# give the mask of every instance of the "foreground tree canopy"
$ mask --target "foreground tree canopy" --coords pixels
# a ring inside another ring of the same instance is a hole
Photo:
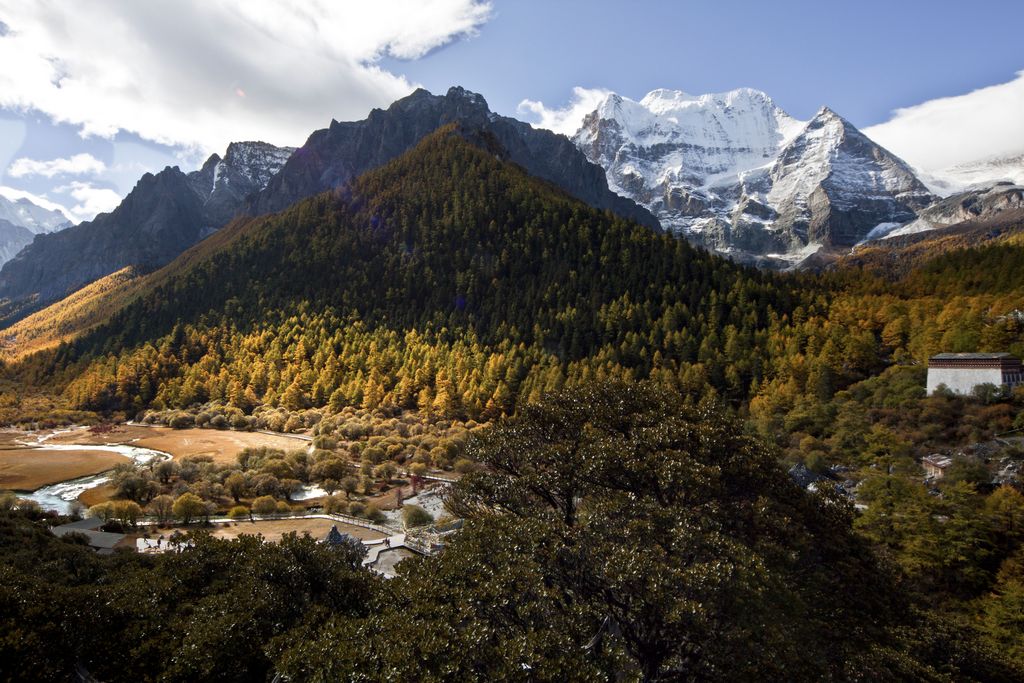
[[[930,633],[928,641],[945,649],[938,661],[927,661],[912,622],[932,631],[902,598],[894,577],[878,566],[869,547],[852,533],[849,507],[828,494],[808,496],[789,480],[769,452],[713,407],[687,408],[678,396],[644,385],[604,384],[557,394],[496,426],[472,447],[485,468],[463,478],[450,494],[449,505],[468,520],[467,527],[441,557],[407,564],[403,576],[381,588],[366,619],[338,619],[308,632],[281,655],[281,669],[296,679],[415,680],[859,680],[969,678],[1010,681],[1013,674],[971,644],[963,632]]]
[[[358,568],[358,555],[292,537],[275,546],[250,538],[227,542],[203,537],[178,555],[97,557],[80,545],[57,539],[23,517],[9,516],[0,523],[0,667],[6,680],[59,679],[78,667],[104,680],[265,680],[279,673],[288,681],[626,680],[1015,680],[1019,675],[962,630],[923,616],[903,597],[898,576],[879,565],[871,548],[851,531],[851,508],[827,492],[809,495],[792,483],[772,453],[711,405],[688,406],[682,397],[651,385],[597,384],[555,394],[486,430],[471,446],[483,466],[450,489],[449,506],[467,520],[466,528],[436,557],[405,561],[400,578],[388,582]]]

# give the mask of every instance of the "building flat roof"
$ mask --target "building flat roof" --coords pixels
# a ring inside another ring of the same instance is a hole
[[[940,453],[922,457],[922,463],[930,464],[941,469],[943,469],[951,465],[953,461],[951,457],[941,455]]]
[[[72,533],[80,533],[87,537],[89,545],[94,548],[112,548],[125,538],[125,534],[107,532],[78,528],[68,528],[64,527],[57,527],[52,530],[54,534],[59,537]]]
[[[58,529],[97,530],[104,524],[103,520],[97,517],[87,517],[82,519],[54,527],[54,532]]]
[[[1016,357],[1009,353],[1004,352],[994,353],[951,353],[947,352],[934,355],[930,359],[943,360],[1001,360],[1003,359],[1016,360]]]

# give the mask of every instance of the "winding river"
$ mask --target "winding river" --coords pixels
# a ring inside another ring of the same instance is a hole
[[[99,486],[111,480],[108,472],[63,481],[40,488],[29,494],[20,494],[18,497],[35,501],[45,510],[51,510],[63,514],[70,513],[72,505],[82,493],[89,489]],[[42,435],[33,442],[22,442],[22,445],[30,448],[44,446],[48,450],[57,451],[61,450],[114,452],[127,458],[136,464],[143,465],[159,460],[172,459],[172,454],[152,449],[129,445],[101,445],[57,444],[47,443],[52,437],[71,430],[62,430]]]

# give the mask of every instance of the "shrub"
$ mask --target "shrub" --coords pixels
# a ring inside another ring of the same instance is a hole
[[[403,507],[402,513],[404,525],[408,528],[430,525],[434,520],[433,516],[423,508],[417,505],[408,504]]]
[[[242,505],[238,505],[231,508],[228,513],[228,517],[234,520],[247,518],[250,514],[249,509]]]
[[[18,500],[16,495],[10,492],[0,493],[0,510],[7,511],[15,509]]]
[[[264,515],[274,514],[277,510],[277,502],[272,496],[264,495],[255,499],[252,504],[252,511],[257,514]]]
[[[473,461],[466,458],[460,458],[455,462],[454,469],[458,472],[464,474],[471,472],[476,469],[476,465]]]
[[[177,413],[169,420],[168,424],[171,428],[178,429],[185,429],[194,426],[194,419],[189,413]]]
[[[325,498],[324,509],[327,514],[349,514],[349,507],[346,501],[340,496],[332,495]]]
[[[193,493],[187,492],[177,498],[172,507],[173,515],[187,525],[193,520],[207,513],[206,506],[204,501]]]
[[[88,509],[87,516],[93,518],[97,518],[105,522],[111,519],[114,514],[113,505],[109,502],[104,502],[92,506]]]
[[[384,513],[379,510],[373,503],[367,505],[364,512],[364,516],[371,521],[376,523],[380,523],[386,520]]]
[[[315,449],[332,450],[336,448],[338,444],[337,439],[328,435],[321,434],[321,435],[315,437],[313,441],[313,446]]]

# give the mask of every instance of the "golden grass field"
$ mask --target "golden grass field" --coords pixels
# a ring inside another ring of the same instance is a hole
[[[33,491],[41,487],[70,479],[96,474],[112,469],[115,465],[129,461],[124,457],[114,452],[50,450],[43,448],[0,449],[0,489],[8,489],[20,491]]]
[[[306,441],[282,436],[250,432],[241,432],[195,429],[176,430],[164,427],[143,428],[148,434],[133,443],[136,445],[166,452],[178,458],[200,455],[211,456],[216,464],[233,464],[237,462],[237,454],[245,448],[266,446],[285,450],[304,449],[309,445]]]
[[[52,439],[54,443],[74,443],[95,445],[112,444],[128,444],[157,450],[168,453],[177,458],[181,458],[200,455],[209,456],[218,464],[234,464],[238,453],[244,448],[266,446],[284,450],[303,449],[309,445],[307,441],[285,436],[252,432],[242,432],[213,430],[192,428],[179,430],[161,426],[153,427],[133,425],[120,425],[110,432],[95,434],[83,429],[56,436]]]
[[[87,490],[79,495],[78,499],[86,508],[112,499],[117,491],[112,485],[104,484]]]
[[[84,427],[57,433],[48,439],[48,443],[59,444],[107,445],[126,444],[155,449],[179,458],[194,456],[210,456],[217,464],[235,464],[238,452],[247,447],[267,446],[287,450],[308,447],[308,441],[272,434],[195,429],[176,430],[166,427],[152,427],[133,425],[118,425],[111,431],[95,433]],[[0,432],[0,490],[32,491],[42,486],[106,471],[127,460],[123,455],[96,451],[59,451],[24,446],[23,442],[33,443],[39,435],[12,430]],[[87,507],[112,498],[113,490],[110,486],[102,485],[84,492],[79,498]]]
[[[307,533],[314,538],[321,539],[327,534],[332,526],[337,526],[340,532],[348,534],[362,540],[375,540],[385,538],[386,535],[370,529],[341,523],[329,519],[313,518],[297,518],[291,519],[230,522],[226,525],[219,523],[210,530],[213,536],[225,539],[233,539],[243,535],[255,535],[260,534],[268,541],[278,542],[285,533],[296,532],[300,535]],[[183,532],[195,531],[196,527],[184,528],[175,527],[150,531],[150,536],[162,535],[166,538],[176,530]]]

